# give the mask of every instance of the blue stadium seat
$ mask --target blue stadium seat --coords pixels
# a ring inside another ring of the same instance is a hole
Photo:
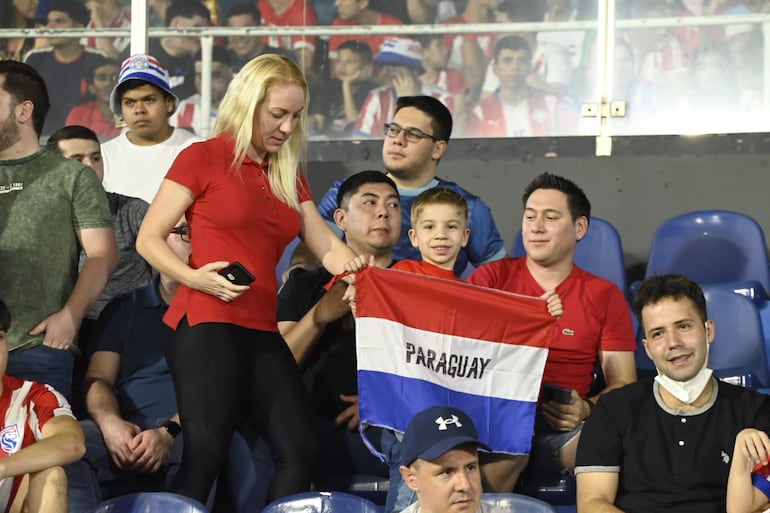
[[[276,277],[279,290],[282,284],[282,275],[288,268],[291,262],[291,258],[294,251],[300,240],[297,236],[287,246],[276,267]]]
[[[732,287],[721,284],[702,286],[706,300],[708,318],[713,320],[715,325],[715,339],[710,348],[709,365],[717,377],[726,381],[751,388],[766,387],[770,385],[770,361],[766,345],[760,313],[756,305],[750,298],[734,293]],[[657,373],[652,362],[646,354],[642,342],[643,334],[640,326],[637,331],[636,367],[639,378]]]
[[[617,285],[626,298],[629,295],[625,264],[620,235],[611,223],[598,217],[592,217],[589,224],[589,228],[584,238],[577,244],[573,262],[579,267],[593,274],[601,277]],[[521,230],[516,235],[511,253],[513,257],[523,256],[526,254],[521,235]]]
[[[721,379],[753,387],[766,387],[770,385],[768,369],[770,365],[767,359],[761,321],[757,307],[749,298],[734,293],[730,288],[719,285],[702,285],[706,299],[708,317],[715,321],[715,339],[711,346],[709,356],[710,366]]]
[[[104,501],[89,513],[209,513],[205,506],[197,501],[183,496],[165,492],[143,492],[118,497]]]
[[[712,284],[724,284],[733,290],[751,298],[758,304],[764,303],[770,290],[770,270],[764,233],[758,223],[750,217],[736,212],[716,210],[689,212],[669,219],[660,225],[653,237],[645,277],[671,273],[682,274],[701,285]]]
[[[377,505],[361,497],[340,492],[305,492],[280,499],[268,505],[261,513],[379,513],[380,509]]]
[[[555,472],[536,471],[530,466],[523,473],[514,491],[515,493],[536,498],[553,506],[562,505],[574,505],[576,502],[576,480],[573,474],[559,474]]]
[[[358,496],[366,499],[379,505],[385,504],[389,487],[389,478],[375,475],[362,473],[354,474],[327,473],[323,477],[317,475],[312,487],[312,490],[338,491]]]
[[[512,513],[556,513],[556,509],[546,502],[527,496],[514,493],[482,493],[482,502],[493,504]]]

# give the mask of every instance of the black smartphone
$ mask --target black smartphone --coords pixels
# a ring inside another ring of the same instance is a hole
[[[552,401],[562,404],[567,404],[571,403],[572,393],[571,389],[548,383],[544,383],[543,386],[541,396],[541,402]]]
[[[219,271],[219,274],[223,276],[232,283],[238,285],[247,285],[255,281],[255,277],[239,262],[236,261]]]

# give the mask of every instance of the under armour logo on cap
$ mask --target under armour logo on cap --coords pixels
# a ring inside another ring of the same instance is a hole
[[[478,439],[478,434],[473,422],[467,414],[456,408],[449,406],[434,406],[421,411],[414,415],[405,432],[401,447],[402,464],[408,466],[418,458],[431,461],[438,459],[447,452],[461,445],[470,444],[490,452],[491,449]]]
[[[447,430],[448,428],[447,426],[451,424],[455,424],[458,428],[462,428],[462,424],[459,419],[456,415],[452,415],[450,419],[445,419],[441,416],[435,419],[435,423],[439,425],[439,430]]]

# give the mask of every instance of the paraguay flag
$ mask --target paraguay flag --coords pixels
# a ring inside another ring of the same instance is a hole
[[[430,406],[444,404],[456,407],[466,412],[476,424],[480,439],[497,452],[526,455],[530,452],[536,406],[549,345],[556,335],[556,319],[548,313],[545,300],[400,271],[369,267],[356,275],[356,334],[359,404],[362,436],[369,446],[364,427],[369,424],[403,432],[414,414]]]

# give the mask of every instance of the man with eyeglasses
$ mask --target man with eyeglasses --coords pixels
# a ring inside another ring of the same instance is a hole
[[[446,187],[459,193],[466,199],[469,209],[469,226],[471,233],[468,245],[460,251],[455,267],[455,274],[461,275],[469,263],[477,267],[482,264],[503,258],[506,254],[504,246],[489,208],[481,199],[452,182],[437,177],[436,172],[438,164],[446,150],[452,132],[452,117],[448,108],[439,100],[430,96],[407,96],[398,98],[392,121],[384,125],[386,136],[383,142],[382,155],[383,163],[389,177],[397,184],[402,206],[402,226],[400,239],[392,251],[395,259],[421,260],[419,250],[413,247],[408,237],[408,231],[411,226],[411,208],[415,197],[425,190],[436,187]],[[333,185],[319,203],[319,211],[334,228],[332,215],[336,207],[336,195],[342,180]]]
[[[89,419],[80,422],[86,437],[86,453],[82,461],[65,468],[70,484],[71,511],[88,511],[110,495],[108,491],[127,493],[149,489],[164,490],[168,471],[174,472],[181,461],[180,427],[171,377],[163,352],[163,345],[170,332],[161,320],[180,283],[160,273],[153,282],[117,296],[110,301],[96,322],[93,333],[94,346],[84,379],[85,405]],[[167,239],[169,246],[181,260],[187,260],[191,252],[189,225],[182,219],[171,231]]]
[[[85,403],[89,419],[80,422],[86,437],[86,454],[80,462],[65,467],[69,483],[70,511],[77,512],[89,511],[100,502],[115,496],[140,491],[164,491],[181,464],[182,436],[172,379],[164,353],[164,345],[171,331],[162,321],[180,283],[161,272],[151,283],[115,297],[108,304],[96,322],[93,339],[95,343],[84,381]],[[228,493],[234,501],[233,511],[237,513],[264,503],[267,490],[267,482],[255,482],[253,475],[267,475],[273,460],[265,443],[256,435],[236,431],[228,456],[228,474],[238,478],[221,480],[219,489]],[[166,243],[183,262],[188,259],[192,251],[190,227],[183,217],[169,233]]]

